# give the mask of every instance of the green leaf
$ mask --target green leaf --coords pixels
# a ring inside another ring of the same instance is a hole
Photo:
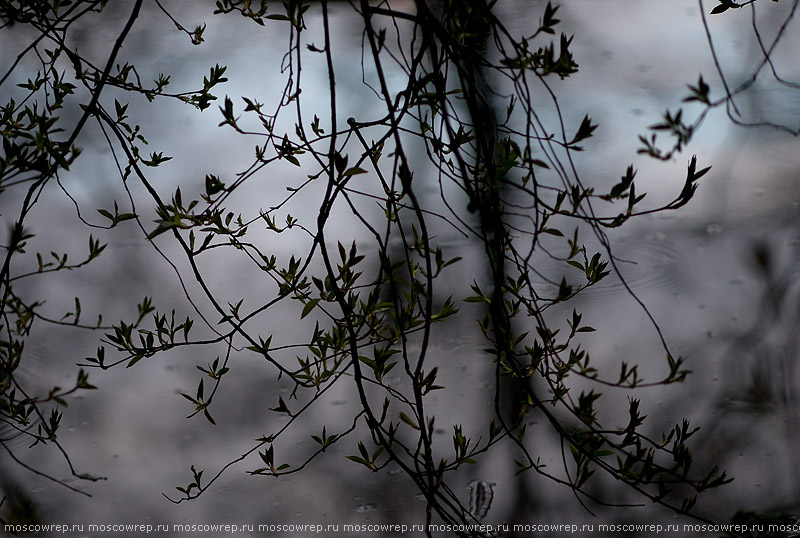
[[[319,297],[318,299],[313,299],[307,302],[303,309],[301,316],[301,319],[305,318],[314,308],[320,301]]]
[[[203,411],[204,415],[206,418],[212,425],[216,425],[216,423],[215,421],[209,413],[207,409],[204,409]]]
[[[399,416],[401,420],[413,428],[417,430],[421,429],[420,428],[418,424],[410,417],[405,414],[406,413],[401,412]]]
[[[541,160],[537,159],[533,159],[531,162],[534,166],[541,167],[539,168],[549,169],[550,167],[547,163]]]
[[[367,173],[367,171],[359,167],[353,167],[348,169],[343,173],[343,177],[349,177],[354,175]]]
[[[130,360],[126,366],[126,368],[130,368],[131,367],[144,358],[144,354],[137,354]]]

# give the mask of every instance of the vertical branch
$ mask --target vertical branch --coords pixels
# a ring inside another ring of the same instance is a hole
[[[430,241],[426,220],[420,203],[412,186],[413,173],[408,161],[400,134],[400,119],[393,105],[380,57],[380,52],[376,39],[376,33],[373,25],[371,8],[367,0],[361,0],[360,5],[365,26],[365,30],[380,83],[380,91],[387,108],[390,130],[395,142],[395,152],[399,162],[399,169],[396,173],[399,177],[403,191],[409,198],[416,221],[419,226],[425,263],[424,322],[422,341],[416,365],[410,374],[419,428],[419,436],[422,452],[424,475],[428,483],[424,490],[427,502],[426,507],[426,518],[428,525],[432,520],[432,512],[437,502],[435,497],[440,482],[434,462],[431,437],[433,429],[429,429],[423,400],[422,373],[430,338],[434,288]],[[413,287],[414,275],[410,275]],[[414,76],[413,71],[409,78],[413,80]],[[409,245],[404,241],[407,252]]]

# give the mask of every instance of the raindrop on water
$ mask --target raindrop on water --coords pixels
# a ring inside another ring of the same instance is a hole
[[[377,507],[376,505],[372,503],[367,503],[356,506],[356,511],[362,513],[366,513],[374,511],[378,508]]]
[[[395,387],[403,385],[405,380],[403,377],[397,376],[393,376],[386,379],[387,383],[390,387]]]

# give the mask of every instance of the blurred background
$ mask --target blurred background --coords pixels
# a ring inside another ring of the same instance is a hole
[[[799,352],[800,201],[797,138],[773,127],[737,128],[720,108],[708,116],[689,148],[663,164],[636,153],[639,135],[682,101],[701,72],[714,100],[724,95],[701,18],[717,3],[689,0],[637,3],[620,0],[572,0],[561,7],[562,31],[576,35],[573,50],[581,71],[556,86],[563,115],[577,124],[586,113],[601,125],[576,161],[585,181],[607,189],[634,163],[651,207],[670,201],[682,188],[687,160],[696,153],[701,167],[713,165],[688,207],[632,222],[611,236],[625,278],[659,324],[674,354],[687,357],[692,374],[683,385],[611,394],[610,421],[626,422],[626,396],[639,397],[655,431],[665,431],[686,416],[703,429],[694,437],[697,462],[717,464],[736,480],[701,500],[699,514],[725,520],[736,510],[799,513],[800,473],[795,448],[798,441],[797,361]],[[164,354],[131,368],[90,372],[97,389],[70,400],[61,440],[79,471],[108,477],[107,481],[86,484],[64,476],[63,464],[48,446],[19,451],[28,461],[92,495],[83,497],[30,473],[0,454],[0,484],[9,500],[2,511],[6,520],[89,523],[424,522],[424,503],[407,477],[394,467],[372,474],[343,458],[355,451],[355,438],[296,475],[277,479],[245,475],[260,464],[256,455],[233,467],[199,500],[176,505],[163,498],[187,483],[192,463],[211,475],[247,450],[279,420],[267,409],[289,391],[251,355],[239,354],[221,389],[227,393],[216,405],[216,428],[200,417],[185,420],[192,409],[179,393],[195,391],[200,366],[225,353],[225,346]],[[188,29],[206,21],[205,43],[195,48],[152,3],[147,6],[122,52],[147,80],[169,72],[177,89],[193,89],[214,64],[226,65],[228,81],[217,94],[254,96],[269,104],[279,98],[286,79],[279,71],[289,35],[282,24],[258,26],[235,15],[212,16],[212,2],[173,1],[164,4]],[[175,308],[179,319],[193,311],[175,271],[132,225],[94,234],[110,245],[95,266],[27,283],[53,314],[69,311],[79,294],[86,313],[102,311],[106,321],[132,317],[131,307],[148,295],[163,312]],[[179,185],[185,193],[200,193],[207,172],[230,178],[252,160],[253,144],[218,125],[217,101],[206,111],[132,101],[128,114],[141,126],[152,148],[174,158],[153,172],[154,183],[165,197]],[[456,478],[465,503],[476,480],[493,484],[494,500],[485,520],[490,523],[624,522],[685,521],[652,506],[602,509],[596,519],[584,511],[569,490],[531,473],[514,479],[513,453],[502,446]],[[432,344],[447,390],[431,397],[441,424],[488,421],[494,380],[473,317],[466,313],[442,326]],[[597,364],[661,364],[664,355],[653,326],[619,280],[610,278],[568,304],[584,311],[584,322],[598,329],[585,343]],[[96,353],[98,336],[39,325],[28,341],[21,378],[35,388],[72,382],[78,362]],[[86,130],[79,142],[85,152],[62,182],[92,223],[102,223],[95,211],[128,199],[105,141],[97,128]],[[360,19],[347,3],[332,4],[341,117],[380,115],[381,105],[362,84]],[[719,62],[732,88],[748,80],[763,57],[750,12],[744,9],[708,18]],[[72,204],[54,184],[41,198],[31,231],[38,235],[31,249],[84,252],[87,233]],[[800,93],[764,70],[758,80],[735,100],[744,123],[774,122],[792,130],[800,127]],[[359,402],[343,388],[326,396],[303,428],[276,448],[280,460],[307,453],[309,434],[348,426]],[[786,22],[787,30],[771,55],[776,71],[787,80],[800,80],[800,64],[792,60],[799,45],[791,14],[797,3],[759,3],[757,23],[769,45]],[[245,261],[222,257],[208,267],[208,280],[221,297],[245,297],[251,306],[270,294]],[[229,203],[249,215],[285,197],[285,187],[305,181],[302,169],[276,166]],[[481,245],[442,232],[440,243],[465,260],[453,267],[452,287],[466,298],[470,281],[480,277]],[[82,54],[103,59],[128,9],[112,2],[107,9],[120,11],[118,23],[75,30],[73,37]],[[496,9],[512,33],[534,28],[545,5],[541,2],[501,0]],[[305,106],[323,116],[327,106],[327,75],[323,63],[312,60],[304,67]],[[285,342],[300,341],[304,335],[283,320],[297,313],[273,312],[258,320]],[[0,64],[9,65],[30,39],[22,31],[0,33]],[[597,480],[592,493],[611,503],[642,502],[616,483]],[[557,439],[543,423],[538,450],[543,462],[561,466]],[[334,217],[328,235],[345,243],[366,238],[346,217]],[[294,200],[285,211],[300,217],[319,201],[313,191]],[[10,190],[0,198],[0,214],[8,227],[20,202]],[[303,252],[304,245],[272,241],[270,248],[281,261]],[[319,10],[312,6],[307,15],[310,43],[321,27]],[[433,178],[421,193],[437,197],[438,185]],[[191,297],[200,297],[192,282],[183,282]],[[158,243],[167,255],[178,253],[165,241]],[[21,437],[8,442],[20,450],[27,442]],[[145,193],[139,184],[128,182],[134,195]],[[685,115],[701,111],[689,104]]]

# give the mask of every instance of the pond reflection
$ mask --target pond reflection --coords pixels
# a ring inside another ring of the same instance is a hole
[[[771,138],[751,138],[731,150],[718,147],[723,121],[712,117],[706,137],[695,144],[713,162],[747,162],[704,184],[696,203],[675,214],[652,218],[612,235],[621,274],[586,290],[574,303],[601,337],[586,340],[595,361],[604,366],[637,361],[648,379],[660,378],[663,350],[647,313],[662,327],[671,348],[688,357],[693,374],[682,387],[646,389],[634,395],[660,432],[687,415],[699,427],[696,458],[728,470],[736,479],[732,487],[712,493],[700,510],[708,518],[728,518],[732,509],[800,512],[800,466],[793,452],[800,441],[797,363],[800,346],[800,239],[796,177],[783,174],[782,168],[796,168],[794,146],[774,144]],[[175,505],[164,499],[185,484],[188,466],[202,464],[209,476],[252,449],[255,439],[291,418],[270,412],[279,397],[288,399],[293,387],[267,374],[259,357],[221,343],[197,350],[182,347],[127,368],[91,372],[97,390],[70,401],[61,438],[77,470],[107,477],[107,481],[85,484],[68,477],[49,446],[23,451],[26,461],[92,496],[77,495],[25,470],[0,453],[5,521],[203,523],[263,523],[292,520],[324,523],[424,523],[425,503],[415,486],[395,465],[371,474],[344,459],[352,449],[336,445],[297,475],[275,478],[245,476],[258,465],[256,455],[233,466],[197,501]],[[705,39],[699,26],[676,43],[673,34],[642,36],[666,23],[682,26],[696,14],[694,1],[648,7],[634,30],[620,13],[645,9],[608,1],[564,5],[563,16],[578,34],[592,34],[581,46],[581,79],[563,88],[566,115],[596,114],[609,129],[600,146],[589,147],[576,164],[589,168],[597,188],[614,183],[629,161],[641,163],[643,174],[655,170],[634,153],[637,135],[657,119],[665,103],[677,103],[697,73],[680,62]],[[25,283],[31,295],[44,297],[54,318],[70,310],[77,294],[84,300],[84,317],[130,318],[132,306],[146,296],[179,319],[193,313],[202,293],[195,281],[178,279],[173,245],[157,253],[132,226],[129,232],[94,234],[110,246],[101,265]],[[606,478],[591,482],[590,494],[624,508],[589,505],[600,517],[594,520],[570,490],[532,473],[515,478],[514,448],[502,445],[456,477],[451,486],[461,502],[486,523],[531,522],[547,517],[554,522],[675,522],[674,516],[652,507],[626,508],[642,499]],[[177,75],[205,73],[208,65],[227,63],[231,95],[256,89],[274,99],[275,74],[252,67],[280,65],[286,36],[279,31],[265,39],[260,28],[243,29],[229,17],[210,20],[205,45],[190,55],[172,41],[158,43],[164,21],[148,11],[150,29],[136,36],[129,49],[136,63]],[[431,394],[429,409],[443,425],[463,424],[465,435],[477,437],[494,412],[494,374],[475,320],[484,313],[477,306],[440,328],[432,345],[448,395]],[[159,169],[159,188],[167,193],[179,184],[186,193],[197,191],[206,172],[232,177],[252,159],[252,146],[234,138],[204,139],[194,133],[214,132],[219,116],[190,112],[175,120],[136,102],[131,109],[154,134],[151,146],[165,149],[186,167]],[[98,335],[43,327],[31,334],[19,380],[32,388],[70,383],[77,364],[96,353]],[[126,198],[99,132],[82,141],[89,156],[63,182],[93,220],[96,209]],[[281,460],[303,461],[312,449],[306,441],[322,429],[346,431],[360,406],[352,385],[341,384],[327,393],[303,425],[280,439]],[[222,302],[243,299],[248,307],[262,303],[274,290],[249,260],[217,255],[207,281]],[[36,250],[84,251],[84,227],[59,190],[43,195]],[[461,256],[441,294],[467,297],[470,281],[486,279],[483,245],[462,237],[443,223],[435,232],[449,256]],[[186,420],[192,409],[180,395],[195,391],[199,367],[230,354],[236,365],[224,379],[212,426],[200,415]],[[230,200],[251,213],[269,206],[307,178],[287,163]],[[333,7],[345,82],[375,75],[360,72],[361,37],[358,22],[344,5]],[[294,306],[254,318],[281,345],[304,340],[303,328],[285,322],[300,313]],[[560,469],[564,450],[550,426],[531,417],[528,428],[543,463]],[[332,241],[361,244],[369,239],[349,216],[333,215],[329,232]],[[647,183],[658,200],[679,187],[683,177],[661,170]],[[510,1],[502,7],[512,24],[527,25],[542,9]],[[281,260],[306,254],[309,241],[279,243],[269,236],[271,252]],[[359,90],[341,92],[343,118],[372,105]],[[301,193],[286,208],[297,215],[318,207],[317,193]],[[308,87],[326,87],[324,65],[306,66]],[[175,3],[187,18],[205,20],[208,5]],[[610,391],[608,414],[620,413],[630,393]],[[664,71],[650,71],[651,54],[674,59]],[[16,450],[25,440],[2,426],[0,437]],[[435,429],[434,446],[450,446],[452,430]],[[437,183],[419,189],[431,198],[431,210],[439,210]],[[3,195],[0,213],[13,215],[19,200]],[[388,377],[389,385],[402,389],[406,376]],[[639,47],[619,40],[633,30]],[[629,287],[649,307],[646,312],[627,292]],[[201,326],[195,330],[211,339],[214,330]],[[661,37],[678,49],[665,52]],[[98,37],[86,33],[86,49]],[[595,163],[598,154],[616,157]]]

